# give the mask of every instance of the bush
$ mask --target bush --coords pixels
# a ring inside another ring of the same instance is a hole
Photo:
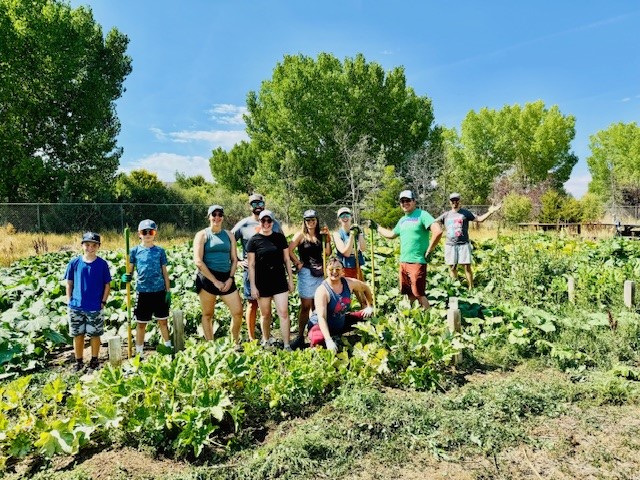
[[[509,193],[503,200],[502,217],[507,224],[512,225],[530,220],[533,207],[530,199],[526,196],[513,193]]]

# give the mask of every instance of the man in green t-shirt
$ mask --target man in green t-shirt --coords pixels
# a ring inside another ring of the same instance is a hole
[[[426,285],[426,269],[427,259],[437,245],[443,233],[440,224],[434,221],[433,217],[427,212],[417,208],[417,203],[412,191],[404,189],[399,196],[400,205],[405,214],[397,223],[393,230],[389,230],[372,223],[371,227],[376,229],[379,234],[390,239],[400,236],[400,267],[399,271],[401,292],[407,294],[411,303],[417,299],[421,306],[427,310],[430,306],[425,293]]]

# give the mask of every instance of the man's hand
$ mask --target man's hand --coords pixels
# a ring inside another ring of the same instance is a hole
[[[329,350],[335,352],[337,352],[337,346],[333,339],[330,338],[325,341],[325,345],[328,351]]]
[[[374,220],[370,219],[369,222],[369,228],[373,230],[377,230],[378,226],[378,225]]]
[[[355,236],[357,237],[360,233],[360,228],[356,225],[355,225],[350,228],[350,232]]]
[[[239,264],[244,270],[248,270],[248,259],[245,258],[239,262]]]
[[[427,251],[425,254],[425,258],[427,263],[430,263],[433,252],[431,251]]]
[[[489,208],[489,213],[494,213],[500,209],[502,205],[503,204],[500,204],[496,205],[491,205]]]
[[[121,277],[121,282],[124,283],[130,283],[132,279],[132,274],[128,273],[124,273]]]
[[[172,295],[171,291],[167,291],[165,295],[165,303],[168,305],[166,306],[171,306]]]
[[[368,318],[372,316],[374,312],[374,310],[372,306],[367,306],[363,311],[363,317]]]

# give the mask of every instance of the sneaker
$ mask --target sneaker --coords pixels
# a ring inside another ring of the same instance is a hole
[[[74,372],[79,372],[83,370],[84,368],[84,364],[85,363],[76,361],[74,366],[73,368]]]
[[[244,349],[241,343],[236,343],[233,348],[233,351],[237,353],[241,353],[244,352]]]
[[[99,368],[99,362],[97,358],[92,358],[89,363],[88,369],[95,370]]]
[[[291,346],[289,345],[284,345],[283,350],[286,352],[292,352],[293,350]]]
[[[306,346],[304,339],[305,338],[301,336],[297,336],[291,343],[291,348],[294,350],[300,349],[304,349]]]
[[[265,340],[263,339],[260,344],[260,345],[265,348],[271,348],[275,346],[276,346],[278,341],[273,337],[271,337],[267,340]]]

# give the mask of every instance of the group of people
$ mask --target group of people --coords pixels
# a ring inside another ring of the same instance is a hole
[[[272,348],[277,342],[271,336],[272,312],[273,304],[280,321],[282,349],[288,350],[304,347],[306,327],[310,346],[323,345],[332,351],[337,348],[334,338],[373,313],[372,289],[363,281],[362,273],[367,245],[362,231],[353,221],[351,209],[344,207],[337,211],[339,227],[332,235],[326,228],[321,229],[318,213],[312,209],[303,212],[302,229],[288,242],[272,211],[266,209],[264,197],[257,193],[249,197],[250,215],[242,219],[230,230],[224,229],[224,208],[220,205],[211,205],[206,215],[210,226],[196,233],[193,244],[193,258],[197,271],[195,283],[202,309],[202,328],[205,339],[213,340],[213,319],[217,297],[221,298],[231,313],[231,336],[236,349],[241,350],[240,334],[243,316],[243,303],[235,282],[236,269],[243,269],[243,294],[247,302],[245,313],[249,340],[254,340],[258,309],[261,317],[261,345]],[[430,308],[426,293],[426,265],[442,236],[446,231],[445,260],[453,277],[457,277],[457,265],[463,265],[469,288],[473,288],[472,253],[468,235],[469,221],[482,222],[500,207],[492,207],[480,217],[461,207],[460,193],[450,194],[451,209],[435,219],[427,212],[417,207],[417,201],[412,191],[404,189],[398,197],[404,214],[393,229],[386,229],[371,221],[368,226],[386,238],[400,238],[399,281],[402,293],[425,308]],[[111,278],[107,262],[97,256],[101,236],[88,231],[82,238],[83,254],[70,261],[66,273],[70,333],[73,337],[77,371],[83,368],[84,336],[90,336],[91,354],[90,368],[96,368],[103,326],[101,311],[107,302]],[[135,317],[137,322],[136,353],[142,356],[147,322],[155,318],[166,346],[172,346],[167,325],[171,295],[165,250],[155,244],[157,225],[147,218],[137,226],[141,244],[128,251],[130,267],[120,280],[128,283],[137,272]],[[294,268],[297,275],[297,288],[301,304],[298,319],[297,337],[291,343],[288,297],[294,290]],[[351,293],[356,296],[361,310],[351,313]],[[242,248],[242,259],[238,259],[237,246],[239,240]]]

